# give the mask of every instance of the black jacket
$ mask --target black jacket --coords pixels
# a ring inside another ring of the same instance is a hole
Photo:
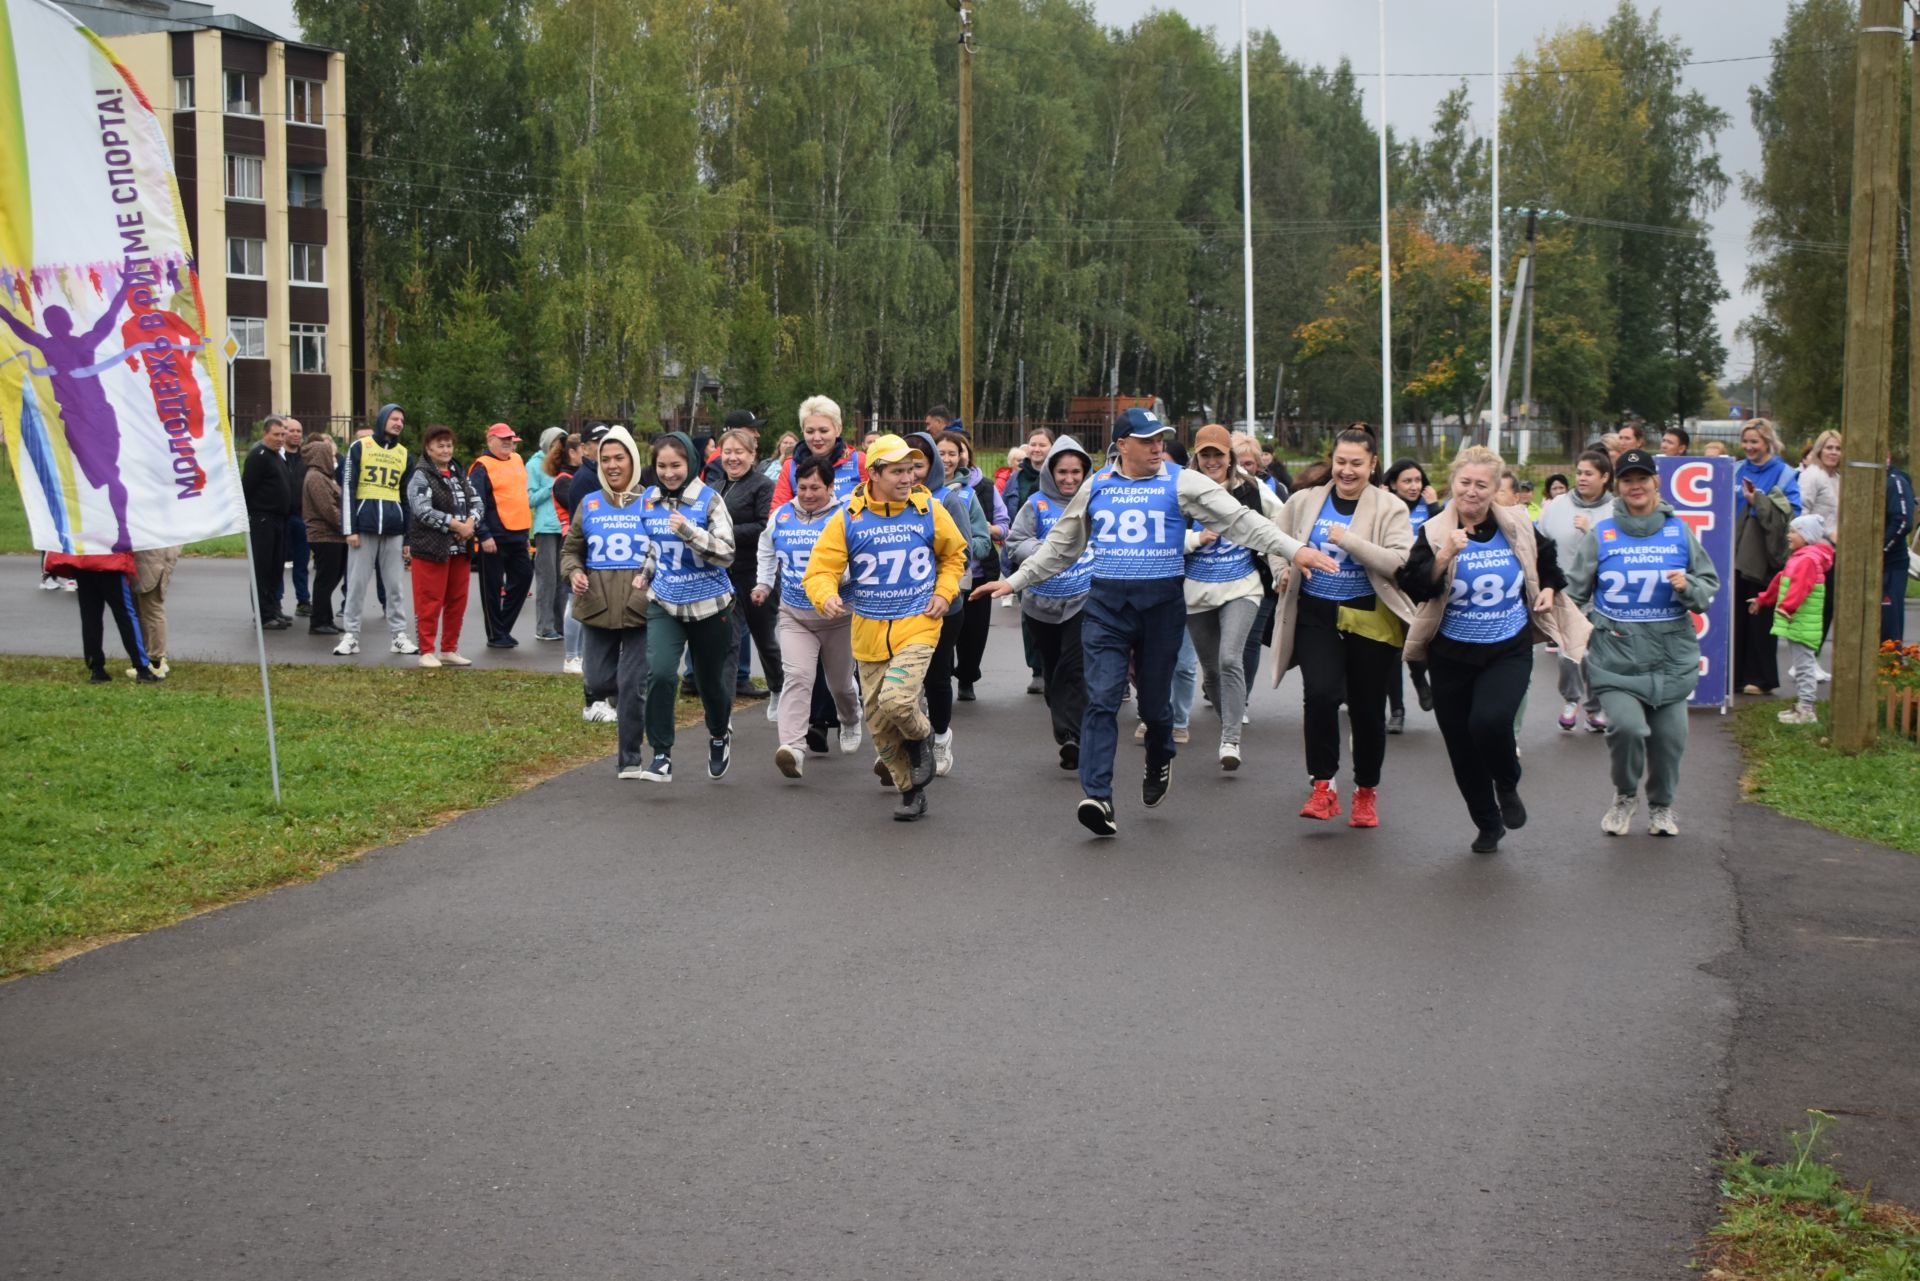
[[[278,450],[270,449],[262,442],[254,445],[249,451],[243,466],[242,487],[246,507],[251,518],[285,518],[292,513],[295,493],[292,469]]]
[[[759,541],[769,518],[774,483],[755,467],[738,480],[728,480],[724,474],[708,482],[723,498],[733,525],[736,553],[728,571],[736,593],[743,598],[755,585]]]

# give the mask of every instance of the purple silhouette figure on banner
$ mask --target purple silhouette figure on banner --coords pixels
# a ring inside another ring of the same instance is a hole
[[[124,353],[105,361],[96,361],[96,349],[112,329],[130,290],[131,278],[123,280],[105,313],[86,334],[74,335],[70,313],[62,306],[49,306],[42,312],[48,333],[41,334],[0,306],[0,318],[20,341],[38,350],[48,366],[34,371],[48,376],[64,422],[66,440],[88,483],[106,492],[117,523],[116,551],[132,550],[127,518],[128,496],[118,468],[120,433],[114,412],[98,382],[98,375],[118,361]]]

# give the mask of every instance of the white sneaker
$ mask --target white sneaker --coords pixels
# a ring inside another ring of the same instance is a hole
[[[766,718],[769,723],[777,723],[780,698],[780,693],[771,693],[767,701]]]
[[[346,656],[358,654],[361,650],[355,633],[345,633],[331,652],[337,656]]]
[[[1603,832],[1611,836],[1624,836],[1629,833],[1632,818],[1637,809],[1638,801],[1637,795],[1617,795],[1611,807],[1603,818],[1601,824]]]
[[[618,771],[618,778],[622,780],[644,780],[646,776],[646,767],[636,765],[623,768]]]
[[[1778,712],[1777,717],[1779,723],[1795,725],[1817,724],[1818,716],[1814,708],[1808,705],[1798,704]]]
[[[73,578],[63,577],[59,579],[59,589],[66,592],[77,592],[78,586],[77,580]]]
[[[792,778],[800,778],[803,774],[806,749],[804,744],[787,744],[779,746],[774,757],[776,766],[785,777]]]
[[[942,777],[949,775],[952,769],[954,761],[953,748],[953,732],[951,729],[943,735],[936,734],[933,739],[933,746],[935,761],[935,775]]]
[[[842,754],[853,754],[860,749],[863,739],[863,729],[858,723],[852,726],[842,726],[838,732],[838,740],[839,748]]]
[[[1832,677],[1830,672],[1819,666],[1816,662],[1815,669],[1816,683],[1827,683],[1831,682]]]
[[[1219,748],[1219,762],[1223,771],[1236,771],[1241,765],[1240,744],[1223,741]]]
[[[44,574],[39,583],[39,589],[47,591],[54,591],[61,590],[61,580],[56,576]]]
[[[1243,726],[1251,724],[1251,718],[1250,711],[1243,711],[1241,723]]]
[[[561,668],[563,674],[580,675],[583,671],[583,659],[578,657],[564,659]]]
[[[1651,806],[1648,829],[1650,835],[1658,837],[1672,837],[1680,835],[1671,806]]]
[[[420,653],[419,648],[414,641],[402,633],[394,637],[391,644],[391,652],[403,655],[411,655]]]
[[[422,653],[418,659],[418,666],[424,668],[437,669],[442,666],[442,661],[433,653]]]
[[[583,720],[591,722],[613,723],[617,722],[617,710],[606,700],[601,700],[584,707],[582,715]]]
[[[442,652],[439,657],[442,663],[449,666],[460,667],[472,666],[471,660],[455,652]]]

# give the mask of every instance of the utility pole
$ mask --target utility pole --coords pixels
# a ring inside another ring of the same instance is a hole
[[[972,14],[973,0],[949,0],[957,10],[959,20],[958,81],[959,90],[958,177],[959,215],[959,314],[960,416],[968,428],[977,430],[974,415],[974,245],[973,241]]]
[[[1840,523],[1832,696],[1833,740],[1838,749],[1851,755],[1876,742],[1877,662],[1885,468],[1888,453],[1898,221],[1899,118],[1902,41],[1901,0],[1862,0],[1858,34],[1855,138],[1849,247],[1848,312],[1845,351],[1844,482],[1840,487]]]
[[[1920,343],[1913,340],[1910,332],[1908,352],[1909,372],[1909,443],[1907,462],[1909,470],[1920,464]],[[1912,103],[1913,120],[1911,194],[1914,201],[1920,201],[1920,13],[1915,13],[1911,40],[1914,68]],[[1920,279],[1913,274],[1914,228],[1909,224],[1908,235],[1910,317],[1920,315]],[[1758,356],[1756,343],[1755,377],[1758,378]],[[1920,203],[1909,204],[1909,210],[1920,210]]]
[[[1240,82],[1243,225],[1245,411],[1249,434],[1257,432],[1255,381],[1254,287],[1250,152],[1250,50],[1248,42],[1247,9],[1246,0],[1241,0]]]
[[[1529,266],[1523,300],[1525,315],[1522,411],[1526,419],[1520,430],[1520,442],[1518,452],[1518,463],[1523,466],[1527,463],[1530,453],[1534,413],[1532,381],[1536,272],[1531,269],[1535,259],[1539,210],[1530,208],[1528,212],[1527,233],[1527,254]]]

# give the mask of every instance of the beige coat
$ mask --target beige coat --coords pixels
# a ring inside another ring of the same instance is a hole
[[[1416,610],[1393,578],[1412,549],[1413,537],[1408,508],[1400,498],[1377,486],[1370,486],[1360,495],[1349,529],[1340,546],[1366,569],[1375,593],[1391,612],[1404,621],[1411,621]],[[1290,666],[1302,579],[1298,571],[1290,569],[1280,593],[1275,622],[1273,684],[1277,686]],[[1329,484],[1296,493],[1288,499],[1275,523],[1289,536],[1305,542],[1333,487]]]
[[[1524,577],[1524,595],[1532,625],[1532,640],[1556,643],[1565,657],[1577,663],[1584,658],[1592,625],[1563,593],[1556,593],[1549,611],[1536,614],[1533,607],[1539,593],[1537,535],[1524,507],[1494,507],[1490,511],[1521,565]],[[1439,631],[1458,560],[1448,561],[1444,571],[1445,592],[1415,608],[1404,650],[1407,661],[1424,661],[1433,638]],[[1421,533],[1438,557],[1446,542],[1459,527],[1458,517],[1451,504],[1424,524]]]

